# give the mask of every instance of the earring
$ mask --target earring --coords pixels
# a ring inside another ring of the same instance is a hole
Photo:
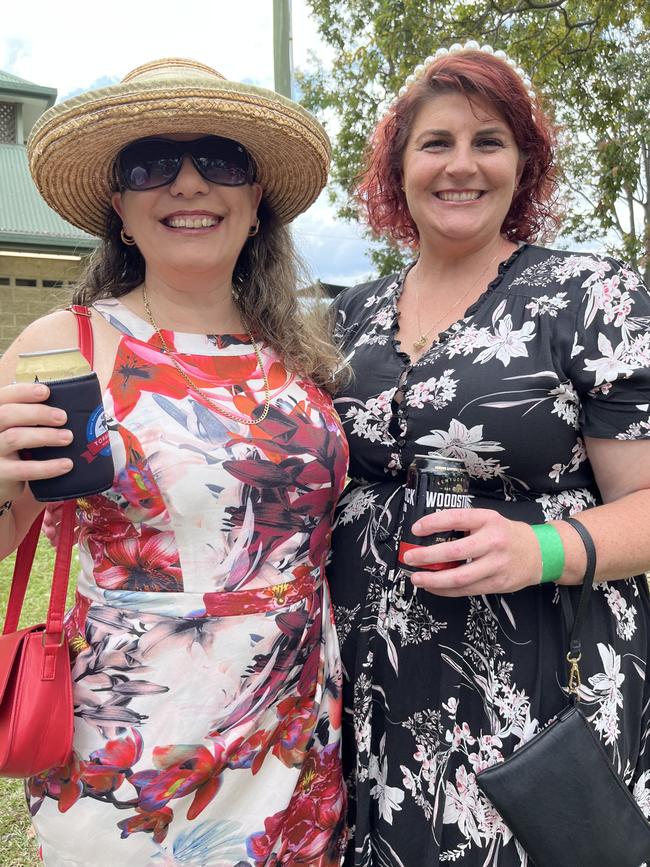
[[[258,217],[255,225],[250,227],[248,234],[248,237],[254,237],[258,233],[260,226],[260,221]]]
[[[126,234],[123,227],[120,231],[120,236],[123,243],[128,246],[132,246],[136,245],[136,241],[133,237]]]

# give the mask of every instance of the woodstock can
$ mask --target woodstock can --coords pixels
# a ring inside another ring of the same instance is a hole
[[[408,468],[404,499],[404,510],[401,537],[398,550],[398,563],[400,570],[409,574],[419,571],[437,571],[458,566],[464,561],[436,563],[415,567],[404,563],[403,557],[406,551],[445,542],[463,537],[464,531],[445,531],[426,536],[415,536],[411,530],[414,523],[425,515],[448,509],[471,508],[471,497],[469,493],[469,475],[462,460],[434,455],[416,455],[413,461]]]

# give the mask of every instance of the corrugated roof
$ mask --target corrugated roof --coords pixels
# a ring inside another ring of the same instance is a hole
[[[53,248],[59,247],[89,249],[98,244],[96,239],[65,221],[45,203],[35,186],[29,173],[26,149],[23,145],[0,144],[0,243]]]
[[[33,83],[5,71],[0,70],[0,82],[5,80],[13,82],[17,82],[25,84],[33,84]]]
[[[42,86],[34,83],[2,70],[0,70],[0,91],[10,92],[18,94],[43,96],[47,98],[50,105],[53,104],[57,93],[56,89]]]

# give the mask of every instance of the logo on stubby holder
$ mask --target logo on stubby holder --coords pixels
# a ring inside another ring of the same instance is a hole
[[[90,415],[86,427],[86,433],[87,447],[82,456],[88,464],[92,463],[98,455],[105,456],[110,455],[110,446],[108,429],[103,405],[99,405]]]

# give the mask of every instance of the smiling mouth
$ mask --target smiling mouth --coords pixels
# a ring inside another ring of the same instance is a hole
[[[443,201],[456,202],[465,202],[474,201],[480,198],[485,192],[476,189],[475,191],[442,191],[435,193],[436,197]]]
[[[213,227],[222,221],[223,217],[187,217],[173,216],[162,220],[163,224],[168,227],[173,228],[197,229]]]

